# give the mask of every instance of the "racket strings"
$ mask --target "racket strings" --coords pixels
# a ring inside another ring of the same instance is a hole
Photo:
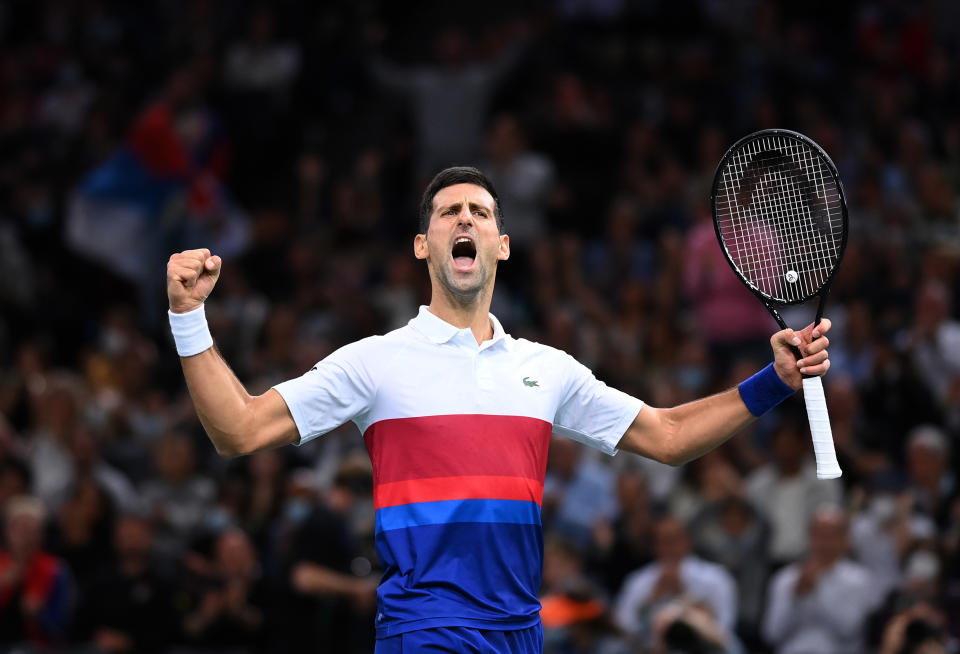
[[[842,251],[842,202],[839,189],[832,174],[825,170],[821,156],[804,142],[781,136],[766,136],[749,142],[728,157],[721,174],[715,199],[719,231],[725,248],[742,275],[758,290],[779,301],[792,302],[811,297],[828,281]]]

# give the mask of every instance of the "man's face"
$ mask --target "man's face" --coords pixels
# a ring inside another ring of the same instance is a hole
[[[847,550],[847,528],[845,520],[839,515],[827,514],[822,516],[818,515],[813,518],[810,525],[809,538],[809,548],[812,557],[826,564],[831,564],[844,556]]]
[[[686,530],[680,522],[672,518],[664,518],[655,527],[655,553],[660,563],[677,563],[689,554],[690,545]]]
[[[487,190],[472,184],[458,184],[441,189],[434,197],[431,217],[427,234],[417,234],[414,245],[416,258],[427,260],[432,282],[438,284],[454,298],[464,304],[474,301],[480,293],[491,287],[495,278],[497,261],[506,260],[509,255],[509,237],[499,233],[494,211],[494,200]]]
[[[6,529],[7,548],[15,558],[24,558],[32,553],[41,549],[43,541],[43,520],[29,513],[23,512],[7,518]]]

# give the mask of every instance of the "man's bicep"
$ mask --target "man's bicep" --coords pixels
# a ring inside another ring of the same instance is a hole
[[[252,415],[251,437],[253,450],[271,449],[299,441],[300,434],[291,412],[286,402],[279,392],[272,388],[262,395],[254,397],[249,405]]]
[[[638,454],[653,459],[657,459],[655,445],[657,441],[656,435],[658,431],[660,422],[660,410],[645,404],[629,426],[617,445],[617,449]]]

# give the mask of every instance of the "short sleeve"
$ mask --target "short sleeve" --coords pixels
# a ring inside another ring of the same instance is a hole
[[[334,352],[300,377],[283,382],[273,387],[284,399],[292,415],[300,435],[299,446],[348,422],[356,419],[369,410],[376,392],[376,388],[369,367],[373,337],[353,343]]]
[[[596,378],[590,370],[568,355],[563,353],[562,363],[566,373],[566,382],[554,420],[553,432],[568,437],[612,455],[617,454],[616,446],[643,406],[642,401],[607,385]]]

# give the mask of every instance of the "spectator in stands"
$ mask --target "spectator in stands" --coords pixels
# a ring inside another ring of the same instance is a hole
[[[570,439],[554,437],[551,441],[544,487],[543,513],[545,529],[558,531],[573,542],[585,547],[590,543],[595,526],[600,522],[611,520],[616,513],[615,476],[610,468],[594,458],[584,455],[580,444]]]
[[[205,651],[243,653],[260,651],[267,642],[267,610],[270,604],[253,547],[248,536],[241,529],[228,529],[220,534],[215,542],[213,556],[206,568],[198,571],[197,588],[191,606],[182,618],[182,631],[186,642]]]
[[[350,654],[366,651],[372,646],[373,630],[366,628],[373,623],[376,607],[376,580],[372,573],[371,561],[350,521],[352,509],[372,492],[372,479],[368,470],[362,472],[351,465],[348,460],[338,471],[331,487],[303,518],[296,533],[294,542],[285,562],[289,577],[288,589],[292,591],[282,617],[282,643],[287,651],[307,651],[312,648],[324,647]],[[310,628],[297,628],[305,620]]]
[[[906,466],[908,477],[908,491],[913,498],[915,510],[930,517],[941,526],[946,524],[952,500],[957,494],[956,480],[950,466],[951,452],[947,437],[941,429],[933,425],[922,425],[909,432],[906,448]]]
[[[694,549],[708,560],[722,564],[734,577],[738,591],[737,631],[744,636],[756,634],[764,607],[766,583],[769,572],[768,552],[769,548],[770,528],[763,516],[742,496],[733,494],[712,502],[704,507],[691,521],[689,529],[693,535]]]
[[[172,642],[179,631],[174,604],[174,588],[167,569],[169,565],[158,559],[154,550],[153,529],[145,517],[135,514],[124,514],[117,519],[112,536],[112,550],[114,556],[105,568],[98,570],[92,581],[83,589],[79,598],[77,616],[74,632],[78,641],[88,643],[99,651],[110,654],[124,652],[150,654],[163,651]]]
[[[745,650],[735,635],[722,627],[717,621],[710,609],[701,602],[692,601],[681,598],[672,601],[659,609],[653,617],[653,626],[655,638],[652,654],[670,654],[674,652],[680,652],[696,654],[745,654]]]
[[[49,550],[63,559],[73,573],[76,583],[81,587],[112,558],[111,537],[115,512],[115,507],[107,494],[95,480],[89,477],[83,477],[75,481],[71,494],[56,512],[49,538]]]
[[[627,469],[621,472],[617,479],[617,495],[620,512],[612,523],[601,521],[596,525],[593,535],[591,568],[603,582],[608,593],[615,593],[629,573],[648,564],[653,558],[654,525],[655,521],[645,477],[639,471]]]
[[[31,474],[28,465],[21,459],[11,454],[0,459],[0,512],[2,512],[7,503],[11,498],[29,493],[31,486]]]
[[[708,562],[692,554],[690,538],[685,526],[675,518],[666,515],[657,522],[655,534],[656,560],[627,577],[616,601],[614,616],[619,627],[638,638],[638,642],[651,643],[654,636],[653,615],[666,604],[680,597],[703,603],[725,634],[732,633],[737,613],[737,591],[734,579],[721,565]]]
[[[41,500],[30,496],[17,496],[7,501],[4,514],[4,545],[0,552],[0,646],[27,645],[38,647],[53,647],[66,643],[67,631],[74,604],[74,586],[71,574],[63,561],[46,551],[43,536],[47,512]]]
[[[817,509],[809,523],[809,552],[803,559],[780,570],[771,580],[767,610],[763,623],[763,633],[778,654],[796,654],[812,652],[830,652],[834,654],[858,654],[862,652],[866,620],[882,599],[867,569],[846,558],[848,551],[848,515],[837,507],[824,505]]]
[[[513,255],[524,256],[548,227],[548,210],[554,190],[554,166],[548,157],[529,149],[526,133],[517,116],[510,114],[500,114],[493,118],[487,132],[483,169],[497,189],[502,213],[509,218],[509,230]]]
[[[215,498],[215,485],[209,478],[197,470],[196,448],[188,436],[178,432],[169,432],[157,440],[153,450],[155,475],[142,483],[141,492],[144,509],[154,525],[157,546],[164,554],[175,556],[183,551],[198,534],[207,512],[211,507]]]
[[[631,650],[627,642],[613,622],[605,597],[596,587],[583,577],[571,576],[550,594],[542,598],[543,607],[541,614],[544,630],[544,654],[628,654]]]
[[[791,562],[802,556],[807,547],[808,524],[818,507],[824,504],[839,504],[842,488],[836,480],[817,480],[814,460],[810,457],[811,443],[806,428],[806,417],[797,413],[783,413],[773,436],[772,449],[773,461],[752,472],[746,480],[746,495],[753,505],[759,509],[772,528],[770,554],[775,565]]]
[[[917,291],[911,328],[901,335],[901,345],[909,351],[918,372],[941,404],[946,400],[951,385],[960,375],[960,322],[954,318],[949,290],[938,280],[926,280]]]
[[[519,42],[507,43],[494,58],[486,61],[475,58],[473,40],[466,30],[457,26],[449,26],[436,32],[434,44],[436,63],[419,67],[402,67],[382,57],[372,58],[370,70],[378,83],[410,105],[418,143],[418,177],[424,177],[441,168],[477,160],[481,150],[483,127],[493,97],[501,81],[518,63],[522,50]]]

